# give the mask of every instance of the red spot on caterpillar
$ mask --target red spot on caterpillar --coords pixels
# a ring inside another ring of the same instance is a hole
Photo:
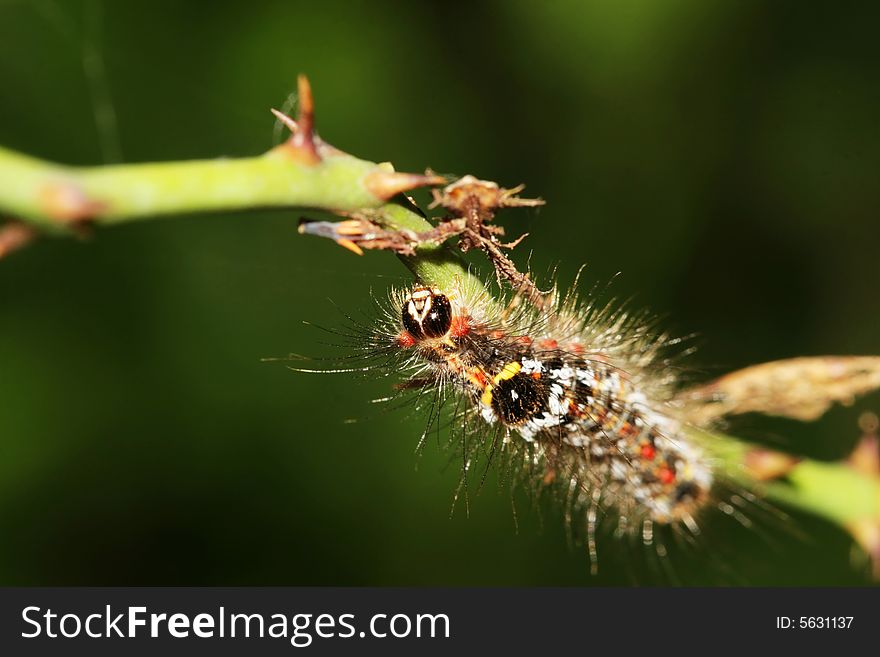
[[[542,349],[556,349],[558,346],[558,342],[553,339],[545,339],[538,342],[537,346]]]
[[[665,466],[659,469],[659,478],[661,482],[666,485],[673,483],[675,479],[675,475],[673,471]]]
[[[505,335],[504,331],[498,330],[492,330],[489,335],[493,339],[502,339]]]
[[[462,337],[466,335],[470,332],[469,318],[466,316],[457,316],[454,317],[450,326],[449,332],[452,337]]]
[[[480,390],[485,389],[488,384],[488,379],[484,371],[479,367],[473,367],[467,373],[468,377]]]
[[[624,438],[630,437],[636,435],[638,432],[637,428],[632,424],[628,422],[624,422],[618,431],[619,435]]]
[[[587,410],[585,410],[572,400],[568,400],[568,405],[567,409],[568,414],[575,418],[583,418],[588,416]]]
[[[528,336],[522,335],[524,336],[519,336],[517,339],[518,342],[525,345],[530,345],[532,344],[532,340],[533,339]]]
[[[578,355],[582,355],[585,351],[583,345],[577,343],[573,343],[567,346],[567,350],[573,354]]]
[[[646,444],[641,447],[641,455],[644,459],[648,460],[652,460],[655,458],[656,452],[655,448],[650,444]]]
[[[403,348],[409,348],[415,345],[416,341],[414,337],[407,331],[403,331],[398,335],[397,340],[398,345]]]

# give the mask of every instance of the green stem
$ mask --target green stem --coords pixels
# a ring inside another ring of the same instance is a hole
[[[400,256],[400,260],[412,272],[416,279],[426,284],[436,286],[442,289],[449,289],[454,286],[461,286],[471,291],[478,291],[484,288],[484,282],[468,270],[462,259],[448,245],[425,244],[418,247],[415,256]],[[396,230],[409,230],[418,233],[430,231],[433,227],[415,206],[402,202],[385,204],[380,210],[383,222],[388,228]]]
[[[793,464],[783,477],[764,482],[756,482],[746,466],[750,451],[765,449],[736,438],[719,434],[694,431],[691,433],[719,463],[724,474],[745,487],[756,490],[769,500],[788,505],[824,518],[845,528],[850,528],[853,523],[868,521],[880,522],[880,478],[858,471],[845,462],[824,462],[808,459],[802,459]]]
[[[377,207],[386,201],[367,186],[368,175],[377,172],[389,172],[392,168],[342,154],[326,156],[317,164],[301,163],[290,157],[281,147],[258,157],[84,167],[67,167],[32,158],[0,147],[0,208],[17,218],[51,232],[65,229],[65,222],[79,214],[99,224],[115,224],[169,214],[250,209],[258,207],[290,206],[346,210]]]

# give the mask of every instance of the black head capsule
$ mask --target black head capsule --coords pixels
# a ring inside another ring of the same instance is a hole
[[[402,325],[415,339],[426,338],[438,338],[444,336],[450,329],[452,322],[452,307],[448,297],[436,288],[416,287],[410,292],[402,309]]]

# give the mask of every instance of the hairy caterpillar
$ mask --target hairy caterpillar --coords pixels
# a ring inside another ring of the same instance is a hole
[[[654,331],[644,317],[579,301],[573,293],[563,296],[554,293],[552,302],[541,310],[516,297],[501,303],[486,292],[455,284],[449,289],[418,285],[392,291],[381,320],[370,331],[368,353],[378,360],[372,365],[405,378],[399,387],[443,402],[454,401],[452,431],[462,438],[465,475],[482,454],[488,461],[503,460],[528,483],[541,488],[551,483],[565,490],[571,518],[586,528],[591,559],[595,565],[597,520],[604,515],[616,517],[618,532],[641,535],[645,543],[651,543],[655,525],[670,525],[697,535],[696,515],[713,500],[714,476],[710,460],[683,430],[683,420],[673,397],[680,374],[665,354],[676,341]]]

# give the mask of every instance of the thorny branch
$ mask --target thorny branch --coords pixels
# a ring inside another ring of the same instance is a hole
[[[381,212],[366,212],[350,213],[348,220],[340,222],[301,221],[299,232],[333,239],[342,246],[360,255],[363,249],[390,250],[400,255],[414,256],[418,247],[427,244],[441,244],[454,237],[458,237],[457,247],[463,254],[472,249],[481,249],[494,266],[499,286],[505,281],[524,298],[540,309],[544,309],[550,301],[550,294],[539,290],[528,275],[520,272],[512,261],[501,249],[513,250],[528,234],[506,243],[499,240],[505,233],[504,228],[492,222],[498,209],[514,207],[536,207],[544,204],[544,200],[519,198],[517,195],[525,186],[508,189],[501,188],[496,182],[480,180],[471,175],[467,175],[439,190],[432,189],[434,201],[428,208],[443,207],[450,214],[441,218],[435,227],[421,232],[402,229],[390,229],[385,226]]]
[[[285,118],[288,125],[296,131],[290,140],[257,157],[81,167],[70,167],[52,163],[0,148],[0,212],[15,224],[24,224],[32,229],[26,233],[3,223],[6,240],[19,247],[37,235],[77,235],[84,227],[112,225],[173,214],[243,210],[264,207],[303,207],[345,212],[381,207],[399,194],[424,186],[445,184],[447,180],[429,172],[423,174],[395,172],[390,163],[375,163],[356,158],[322,141],[314,131],[313,101],[307,80],[301,76],[299,83],[301,105],[298,123]]]
[[[273,109],[274,115],[292,131],[291,139],[260,156],[240,159],[112,165],[80,168],[57,165],[0,148],[0,210],[8,219],[0,224],[0,258],[45,235],[85,235],[88,228],[179,213],[229,211],[266,207],[323,208],[344,218],[338,222],[301,221],[299,232],[325,237],[360,255],[366,249],[394,251],[421,282],[442,287],[455,283],[480,289],[483,282],[471,274],[447,244],[456,237],[459,251],[481,249],[493,264],[499,281],[503,280],[540,310],[548,306],[549,295],[539,290],[527,274],[519,272],[506,253],[526,236],[503,243],[504,230],[492,221],[500,208],[542,206],[543,200],[518,198],[521,187],[507,189],[469,175],[453,183],[429,170],[422,174],[395,172],[391,164],[362,161],[324,142],[315,131],[314,104],[308,80],[301,76],[298,83],[300,104],[297,121]],[[727,436],[711,434],[708,445],[726,473],[750,487],[760,487],[768,499],[780,501],[824,517],[849,531],[880,569],[880,464],[876,416],[867,416],[862,423],[864,436],[852,456],[844,462],[824,463],[767,450]],[[880,386],[880,358],[837,357],[784,361],[748,368],[684,393],[678,401],[693,413],[693,424],[747,412],[774,414],[811,420],[835,402],[844,402]],[[441,187],[433,190],[434,204],[449,213],[432,225],[405,193],[418,187]]]

